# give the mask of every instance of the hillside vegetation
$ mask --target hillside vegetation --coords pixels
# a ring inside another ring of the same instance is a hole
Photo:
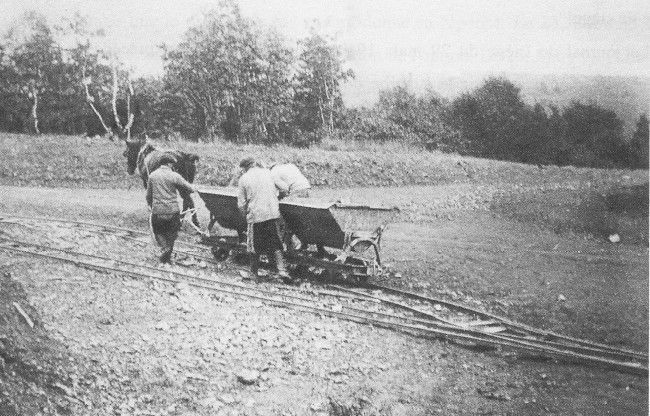
[[[509,186],[541,186],[598,187],[647,180],[647,170],[614,170],[551,166],[547,167],[490,160],[426,151],[393,143],[375,144],[338,143],[307,149],[298,149],[287,146],[241,145],[218,141],[207,143],[152,141],[158,148],[176,148],[200,155],[196,183],[225,187],[235,164],[245,155],[252,155],[263,161],[289,161],[297,164],[316,187],[363,187],[423,185],[440,185],[456,183],[467,183]],[[0,182],[4,185],[27,186],[107,188],[129,188],[142,186],[140,181],[126,174],[126,160],[122,154],[125,147],[123,142],[76,136],[37,136],[0,133]]]

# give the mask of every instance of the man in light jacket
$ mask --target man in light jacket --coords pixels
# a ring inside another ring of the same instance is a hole
[[[308,179],[306,178],[295,164],[289,163],[275,163],[270,165],[270,169],[275,185],[278,190],[280,199],[290,196],[305,197],[309,197],[309,190],[311,186]]]
[[[246,218],[247,224],[247,250],[250,256],[251,273],[257,278],[260,254],[267,254],[274,258],[280,277],[286,282],[292,281],[286,268],[278,219],[281,218],[276,190],[270,171],[258,165],[252,157],[244,157],[239,164],[244,173],[238,180],[238,208]]]
[[[171,155],[163,155],[160,160],[161,166],[149,175],[147,186],[146,201],[151,209],[150,224],[156,241],[160,248],[159,260],[163,263],[170,263],[174,244],[181,226],[180,213],[177,196],[177,192],[184,191],[191,193],[196,192],[196,188],[177,173],[172,170],[172,166],[176,161]]]

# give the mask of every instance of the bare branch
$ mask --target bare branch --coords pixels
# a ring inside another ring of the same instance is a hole
[[[134,115],[131,110],[131,99],[134,95],[134,91],[130,76],[128,80],[127,101],[127,115],[128,119],[126,125],[122,125],[117,110],[117,97],[119,89],[117,65],[115,63],[112,68],[113,70],[113,78],[112,101],[112,108],[116,125],[120,133],[122,134],[126,133],[126,138],[123,140],[130,140],[131,134],[130,130],[134,121]]]
[[[82,83],[84,87],[86,95],[86,99],[91,108],[98,118],[104,129],[107,134],[112,133],[109,127],[105,123],[101,115],[96,108],[94,104],[94,98],[90,95],[88,86],[91,82],[90,77],[86,77],[86,69],[85,64],[82,68]]]

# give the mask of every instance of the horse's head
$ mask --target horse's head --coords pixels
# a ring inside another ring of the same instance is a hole
[[[177,161],[174,166],[174,170],[180,174],[184,178],[191,183],[193,182],[195,177],[197,168],[196,164],[199,160],[199,156],[195,154],[191,153],[181,152],[174,152],[174,156],[176,157]]]

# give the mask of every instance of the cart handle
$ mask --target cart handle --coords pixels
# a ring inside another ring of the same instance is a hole
[[[209,234],[203,231],[194,224],[191,220],[191,216],[195,214],[197,210],[196,208],[192,208],[184,211],[180,213],[182,220],[183,221],[184,221],[191,225],[200,235],[205,236],[209,236]]]

